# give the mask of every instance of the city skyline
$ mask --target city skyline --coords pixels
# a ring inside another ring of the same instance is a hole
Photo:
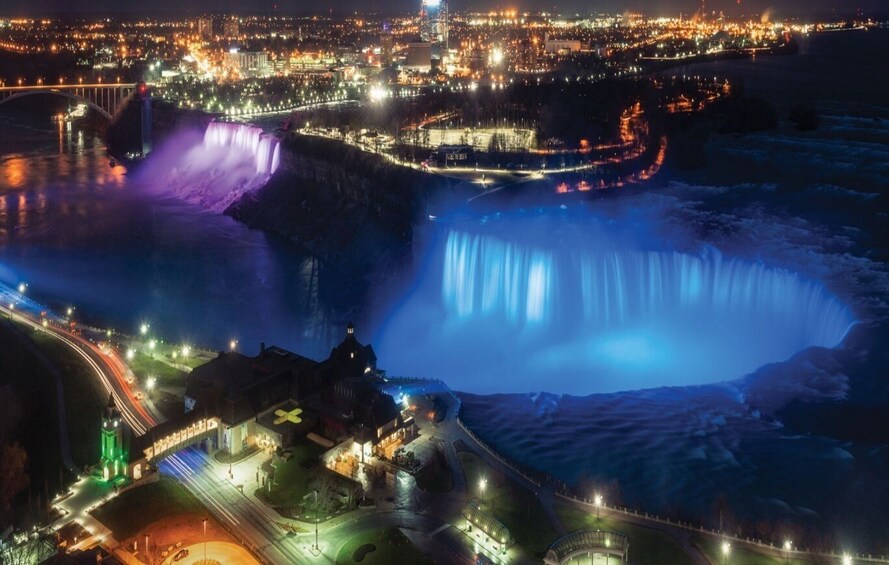
[[[92,14],[154,14],[199,15],[204,13],[285,14],[317,14],[327,12],[341,15],[358,11],[362,13],[405,13],[418,11],[418,2],[411,0],[376,0],[370,3],[358,0],[312,2],[268,0],[247,4],[236,0],[159,0],[148,5],[136,4],[123,5],[116,0],[78,0],[61,4],[56,0],[8,0],[0,9],[0,16],[17,16],[63,14],[81,15]],[[701,2],[694,0],[605,0],[592,4],[578,0],[554,3],[550,0],[521,0],[514,2],[456,0],[450,3],[450,11],[518,10],[523,11],[553,11],[557,13],[608,13],[631,11],[655,16],[690,15],[700,10]],[[707,11],[722,12],[731,17],[758,14],[768,10],[777,17],[827,16],[832,14],[842,16],[862,12],[880,14],[889,11],[889,0],[860,0],[853,5],[835,0],[711,0],[706,3]]]

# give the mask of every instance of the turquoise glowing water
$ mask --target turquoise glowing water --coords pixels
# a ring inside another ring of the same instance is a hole
[[[549,392],[583,394],[668,385],[700,384],[739,377],[767,363],[784,360],[807,346],[834,347],[840,343],[854,320],[849,310],[820,284],[785,270],[725,257],[711,247],[696,255],[661,251],[605,251],[554,245],[550,248],[505,240],[499,237],[451,231],[434,257],[419,287],[390,322],[380,346],[392,374],[423,374],[446,379],[455,389],[476,392]],[[410,348],[402,346],[407,335],[412,336]]]

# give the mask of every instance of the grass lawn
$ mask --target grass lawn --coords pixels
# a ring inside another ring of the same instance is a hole
[[[432,458],[415,476],[417,484],[421,489],[427,492],[438,493],[445,493],[450,491],[453,487],[453,480],[449,466],[446,457],[442,451],[436,450]]]
[[[740,546],[732,544],[727,562],[733,565],[785,565],[786,562],[792,565],[802,565],[808,562],[800,559],[791,559],[787,561],[782,557],[775,557],[758,553],[744,546]],[[722,543],[719,539],[712,537],[694,537],[692,541],[712,563],[722,563],[723,556],[721,547]]]
[[[691,565],[693,562],[677,541],[665,533],[644,527],[602,516],[597,518],[594,511],[588,510],[567,505],[561,504],[556,506],[556,511],[560,517],[565,527],[569,532],[579,530],[603,530],[625,534],[629,540],[629,557],[632,562],[642,565],[659,565],[668,563],[672,565]]]
[[[97,462],[100,454],[100,430],[102,410],[107,403],[107,394],[100,393],[97,379],[92,370],[80,356],[75,353],[66,345],[42,332],[28,332],[29,336],[57,369],[61,375],[63,384],[66,416],[72,458],[79,467]]]
[[[133,359],[126,361],[141,383],[149,376],[154,376],[157,380],[158,386],[184,386],[186,382],[186,373],[175,368],[157,358],[153,358],[149,355],[141,351],[136,351]],[[155,356],[160,357],[161,353],[156,351]]]
[[[93,515],[113,532],[116,539],[123,540],[130,538],[143,529],[156,522],[176,515],[187,514],[205,515],[206,511],[184,488],[174,481],[166,479],[155,482],[126,491],[93,511]]]
[[[493,469],[474,453],[465,451],[457,453],[465,474],[470,496],[480,497],[481,492],[479,487],[481,479],[486,479],[486,485],[482,499],[482,508],[507,527],[516,543],[535,556],[542,557],[546,549],[558,537],[548,520],[541,504],[534,494],[518,485]]]
[[[312,462],[322,465],[318,458],[326,449],[308,440],[303,440],[290,448],[293,454],[289,460],[282,462],[275,463],[274,480],[270,491],[266,488],[262,488],[257,491],[264,499],[274,506],[284,507],[300,505],[308,491],[308,484],[311,468],[307,463]]]
[[[421,553],[399,529],[395,527],[373,530],[357,535],[349,540],[339,551],[336,557],[335,564],[340,565],[359,563],[369,565],[388,565],[396,563],[424,565],[435,563],[432,559]],[[355,560],[356,551],[367,543],[373,545],[376,549],[365,553],[360,561]]]

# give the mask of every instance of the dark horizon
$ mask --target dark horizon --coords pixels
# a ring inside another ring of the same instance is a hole
[[[280,15],[292,16],[329,14],[342,16],[354,13],[388,15],[402,15],[414,13],[419,5],[418,0],[388,0],[370,3],[359,0],[330,1],[313,3],[261,0],[245,7],[242,2],[231,0],[216,1],[210,0],[159,0],[147,6],[135,3],[123,6],[115,0],[77,0],[60,5],[56,0],[8,0],[0,11],[0,17],[61,16],[136,16],[142,14],[154,16],[197,16],[205,14]],[[654,3],[641,0],[606,0],[593,7],[579,0],[571,0],[556,3],[549,0],[524,0],[517,2],[453,0],[450,5],[452,11],[516,10],[533,12],[550,11],[566,16],[631,11],[653,16],[666,16],[695,13],[700,7],[700,2],[695,0],[665,0]],[[710,0],[706,3],[708,11],[723,12],[727,17],[756,16],[769,9],[775,18],[816,17],[824,18],[853,16],[860,13],[871,17],[889,13],[889,0],[862,0],[853,6],[833,0],[745,0],[741,2],[733,0]]]

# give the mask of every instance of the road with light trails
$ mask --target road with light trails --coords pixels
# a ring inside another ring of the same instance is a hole
[[[164,459],[158,465],[159,472],[175,479],[194,495],[218,521],[222,524],[263,563],[282,564],[315,562],[330,563],[335,561],[337,552],[351,537],[366,531],[394,526],[410,531],[420,538],[418,545],[424,546],[453,563],[472,563],[472,548],[461,538],[462,534],[441,518],[423,514],[418,509],[394,508],[380,508],[356,513],[321,526],[321,553],[315,556],[311,550],[315,531],[292,535],[277,524],[287,521],[273,509],[261,503],[250,493],[242,493],[213,464],[206,453],[192,447]],[[103,349],[81,334],[68,331],[68,319],[49,312],[41,305],[4,285],[0,285],[0,311],[37,331],[42,331],[63,343],[84,360],[107,392],[113,394],[119,411],[136,435],[143,435],[164,418],[151,405],[147,407],[138,401],[126,379],[130,370],[117,352],[110,348]],[[430,532],[437,532],[436,536],[426,536]]]
[[[224,526],[265,563],[300,563],[316,559],[308,550],[309,541],[302,541],[275,524],[284,520],[273,510],[258,504],[247,494],[243,494],[224,478],[214,473],[207,455],[195,447],[190,447],[164,459],[159,464],[160,472],[175,478],[197,497]]]
[[[67,320],[48,311],[39,304],[4,285],[0,285],[0,311],[14,320],[22,323],[37,331],[42,331],[66,345],[80,357],[93,370],[106,392],[113,395],[118,409],[125,420],[137,435],[142,435],[159,421],[159,414],[149,414],[149,410],[135,398],[133,391],[126,381],[128,369],[115,351],[109,347],[105,352],[91,341],[79,334],[66,330]]]

